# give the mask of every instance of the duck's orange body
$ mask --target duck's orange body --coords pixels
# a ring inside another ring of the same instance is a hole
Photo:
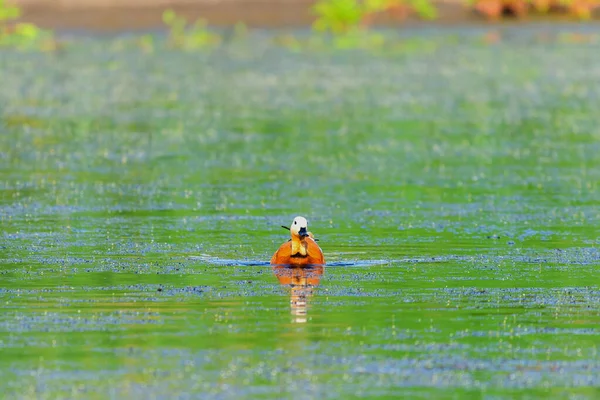
[[[307,237],[299,241],[298,245],[305,248],[306,254],[304,255],[299,252],[293,253],[294,239],[283,244],[280,247],[273,256],[271,260],[271,264],[284,265],[317,265],[325,263],[322,251],[315,241],[309,237]]]
[[[307,225],[306,220],[302,217],[296,217],[290,228],[291,240],[281,245],[272,257],[270,263],[273,265],[289,265],[294,266],[321,265],[325,264],[323,253],[321,249],[306,229]]]

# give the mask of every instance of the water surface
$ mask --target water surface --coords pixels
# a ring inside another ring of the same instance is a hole
[[[572,41],[569,26],[563,30],[511,28],[501,32],[501,42],[485,44],[485,30],[409,30],[403,40],[427,44],[375,56],[357,52],[294,53],[273,45],[269,34],[251,36],[251,50],[238,43],[206,55],[162,49],[147,55],[122,37],[79,37],[62,53],[51,55],[3,51],[0,60],[0,219],[3,233],[0,248],[0,388],[9,398],[370,398],[403,396],[408,398],[599,397],[600,289],[597,281],[600,204],[600,55],[597,28],[586,28],[587,41]],[[289,225],[295,215],[305,215],[329,263],[323,270],[272,270],[267,261],[288,235],[279,225]]]

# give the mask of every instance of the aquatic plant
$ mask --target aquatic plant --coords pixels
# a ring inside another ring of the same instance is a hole
[[[21,9],[15,6],[10,5],[4,0],[0,0],[0,47],[8,47],[22,49],[30,49],[53,50],[57,47],[52,31],[44,30],[31,23],[13,22],[21,16]]]
[[[163,22],[169,27],[169,43],[173,47],[188,51],[213,48],[221,43],[221,37],[217,34],[208,30],[207,23],[204,19],[198,19],[190,26],[185,18],[177,14],[172,9],[168,9],[163,12],[162,18]]]
[[[429,54],[436,51],[443,45],[439,42],[435,42],[417,37],[404,37],[388,32],[373,32],[366,29],[357,28],[339,35],[314,34],[304,38],[300,38],[291,34],[274,36],[273,40],[274,44],[284,47],[293,52],[315,52],[322,53],[335,52],[341,50],[357,50],[372,55],[406,55]],[[453,36],[447,36],[445,45],[454,45],[456,40]]]
[[[368,48],[381,46],[384,42],[383,36],[370,32],[368,28],[380,14],[387,14],[397,20],[404,20],[411,12],[425,19],[435,19],[437,15],[437,8],[428,0],[318,0],[313,7],[313,11],[317,17],[312,26],[313,32],[317,34],[332,34],[332,42],[335,48]]]
[[[235,41],[242,41],[248,38],[248,28],[246,24],[240,21],[235,24],[233,29],[232,40]]]
[[[437,17],[437,10],[433,4],[428,0],[318,0],[312,8],[317,17],[316,21],[313,24],[313,30],[317,32],[329,32],[335,34],[342,34],[353,31],[360,27],[365,28],[369,26],[377,14],[387,13],[397,19],[403,19],[407,17],[410,12],[414,12],[420,17],[426,19],[433,19]]]
[[[153,36],[148,34],[147,34],[140,36],[137,40],[137,45],[146,53],[153,53],[155,48],[155,42]]]

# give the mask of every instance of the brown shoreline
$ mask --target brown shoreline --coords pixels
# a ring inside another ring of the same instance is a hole
[[[171,8],[189,20],[204,18],[210,24],[216,26],[231,26],[238,22],[243,22],[250,27],[260,28],[307,27],[315,20],[311,10],[314,0],[159,0],[130,0],[128,6],[119,5],[118,0],[13,0],[12,3],[20,6],[24,12],[21,21],[31,22],[43,28],[56,29],[81,29],[91,31],[130,31],[163,28],[162,14],[165,9]],[[399,21],[383,16],[374,21],[378,25],[413,26],[427,24],[447,25],[471,23],[490,24],[482,16],[478,15],[459,0],[435,0],[440,16],[433,22],[425,22],[410,14],[406,20]]]

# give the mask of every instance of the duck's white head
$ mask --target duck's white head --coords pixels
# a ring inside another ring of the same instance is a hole
[[[298,216],[296,217],[295,217],[290,227],[290,232],[291,230],[292,235],[296,235],[301,237],[301,238],[309,236],[309,234],[307,230],[307,221],[304,217]]]

